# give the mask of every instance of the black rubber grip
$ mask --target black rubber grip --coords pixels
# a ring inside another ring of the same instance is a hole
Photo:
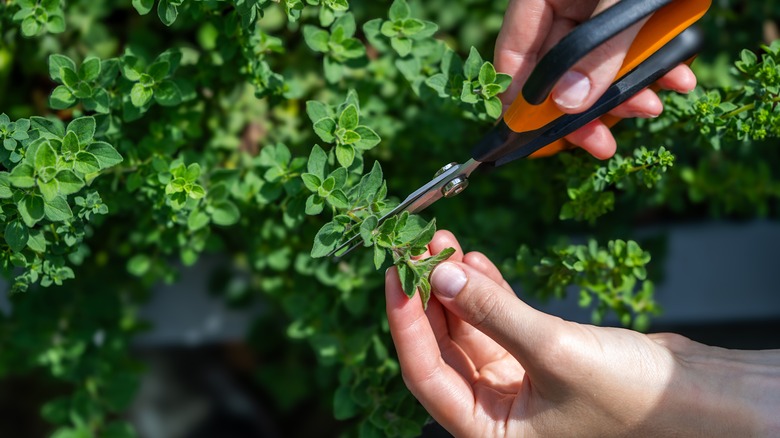
[[[579,61],[605,42],[662,7],[674,0],[622,0],[594,17],[578,26],[569,33],[542,58],[531,73],[522,90],[523,97],[531,104],[536,105],[544,102],[560,78]]]

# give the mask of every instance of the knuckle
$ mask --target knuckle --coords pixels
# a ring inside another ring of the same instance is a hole
[[[476,295],[468,309],[470,315],[471,323],[475,328],[480,329],[493,326],[498,314],[504,306],[499,297],[494,293],[490,291],[477,291]]]
[[[688,349],[693,343],[689,338],[675,333],[657,333],[653,334],[649,334],[648,337],[658,344],[672,351],[680,351]]]

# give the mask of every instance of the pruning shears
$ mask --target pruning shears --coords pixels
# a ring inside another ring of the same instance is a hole
[[[498,167],[521,158],[553,155],[570,147],[563,137],[594,120],[600,118],[610,127],[620,119],[606,114],[611,110],[653,83],[679,64],[691,61],[702,47],[703,35],[694,25],[709,9],[712,0],[622,0],[574,29],[546,54],[533,70],[522,90],[502,118],[472,149],[470,158],[462,164],[450,163],[440,169],[432,180],[419,188],[379,219],[379,225],[387,219],[403,212],[418,213],[443,197],[448,198],[459,194],[467,187],[469,175],[480,166]],[[607,40],[652,14],[635,38],[613,83],[599,100],[590,109],[578,114],[565,114],[560,111],[549,96],[560,77],[585,56]],[[355,235],[329,254],[342,257],[361,244],[359,235]]]

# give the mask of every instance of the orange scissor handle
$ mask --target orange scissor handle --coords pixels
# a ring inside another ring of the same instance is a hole
[[[617,79],[628,73],[701,18],[711,6],[711,0],[673,0],[653,13],[636,36],[615,79]],[[548,77],[542,103],[534,104],[529,101],[526,87],[517,97],[505,114],[503,120],[512,131],[520,133],[541,128],[563,115],[549,95],[549,91],[560,76],[550,82]],[[560,139],[535,152],[533,156],[551,155],[569,147],[565,140]],[[536,70],[544,65],[544,57],[528,80],[527,87],[534,76],[543,76],[545,72]],[[609,118],[612,125],[617,122],[618,118]],[[572,59],[572,66],[579,59]],[[554,47],[548,55],[552,54]]]

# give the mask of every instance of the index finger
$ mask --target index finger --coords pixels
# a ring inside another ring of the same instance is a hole
[[[430,323],[422,307],[419,292],[410,299],[403,293],[396,269],[391,267],[386,274],[386,308],[390,330],[397,352],[405,383],[412,393],[431,415],[435,419],[455,435],[468,419],[473,417],[475,398],[471,387],[459,373],[445,363]]]
[[[511,0],[505,14],[503,24],[496,41],[494,62],[497,71],[513,76],[513,82],[501,98],[505,104],[511,103],[521,90],[523,85],[542,54],[580,22],[590,16],[598,4],[598,0],[584,1],[534,0]]]

